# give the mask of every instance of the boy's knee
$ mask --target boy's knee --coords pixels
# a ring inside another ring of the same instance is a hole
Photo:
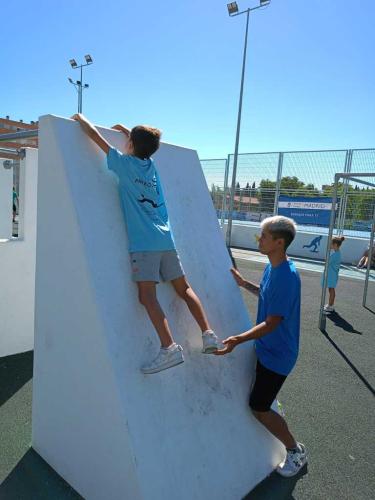
[[[150,305],[156,301],[154,294],[151,294],[147,292],[141,291],[140,291],[138,295],[139,302],[144,306],[146,306]]]
[[[189,299],[189,294],[188,292],[190,288],[188,285],[185,286],[176,290],[177,293],[180,298],[186,301],[187,300]]]

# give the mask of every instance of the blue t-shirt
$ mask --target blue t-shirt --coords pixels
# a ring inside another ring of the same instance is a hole
[[[256,340],[255,345],[257,356],[261,364],[270,370],[283,375],[288,375],[294,367],[298,356],[300,327],[300,313],[301,285],[300,278],[293,262],[287,260],[276,267],[272,267],[270,263],[265,268],[260,286],[257,320],[257,324],[262,323],[269,316],[283,316],[282,320],[274,331]]]
[[[330,255],[328,264],[327,285],[328,288],[335,288],[337,285],[339,274],[340,267],[341,263],[341,254],[340,249],[336,251],[332,249]],[[324,275],[323,273],[321,281],[323,287]]]
[[[168,215],[159,176],[152,159],[143,160],[131,155],[123,154],[114,148],[110,148],[107,157],[108,168],[117,174],[119,181],[119,190],[123,211],[128,233],[129,245],[129,252],[160,251],[174,250],[175,246],[169,223]]]

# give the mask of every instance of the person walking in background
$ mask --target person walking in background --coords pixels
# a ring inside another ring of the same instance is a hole
[[[17,214],[18,204],[18,196],[14,186],[13,187],[13,223],[17,222],[16,221],[15,218]]]
[[[329,299],[328,303],[324,307],[324,314],[328,314],[334,312],[334,305],[336,294],[335,289],[337,285],[339,275],[339,271],[341,263],[341,255],[340,248],[342,244],[345,239],[343,235],[340,237],[336,236],[332,238],[331,247],[331,251],[328,264],[327,286],[329,291]],[[323,287],[324,274],[322,277],[322,285]]]

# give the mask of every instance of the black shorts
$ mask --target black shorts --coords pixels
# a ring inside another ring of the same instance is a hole
[[[274,400],[287,377],[287,376],[279,374],[268,369],[261,364],[258,359],[256,367],[256,378],[250,395],[249,404],[250,408],[255,411],[264,412],[269,411]]]

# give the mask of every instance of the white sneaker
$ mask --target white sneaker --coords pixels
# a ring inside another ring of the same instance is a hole
[[[151,374],[159,372],[180,364],[184,362],[183,350],[181,346],[177,344],[172,347],[167,349],[161,348],[157,356],[150,364],[145,366],[140,369],[145,374]]]
[[[203,344],[202,353],[209,354],[214,352],[218,350],[219,346],[219,342],[218,338],[212,330],[206,330],[206,331],[202,333],[202,340]]]
[[[287,451],[287,455],[285,461],[280,464],[279,465],[276,470],[278,473],[284,477],[291,477],[297,474],[303,467],[307,462],[307,452],[305,446],[301,443],[297,443],[298,450],[292,451]]]
[[[327,314],[331,313],[335,311],[333,306],[328,306],[330,305],[326,304],[323,309],[323,313],[326,314]]]

